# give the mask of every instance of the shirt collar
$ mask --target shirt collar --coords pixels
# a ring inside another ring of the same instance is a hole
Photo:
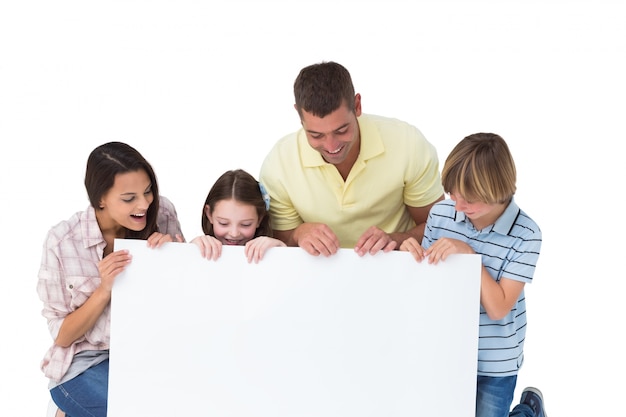
[[[85,211],[81,213],[81,230],[83,238],[83,243],[86,248],[89,247],[95,246],[104,242],[105,241],[100,228],[97,221],[94,208],[90,205]]]
[[[500,217],[496,221],[493,225],[487,227],[485,228],[503,235],[508,235],[518,216],[520,210],[513,197],[510,202]],[[470,227],[471,223],[466,217],[465,213],[456,211],[455,214],[455,222],[467,222]]]

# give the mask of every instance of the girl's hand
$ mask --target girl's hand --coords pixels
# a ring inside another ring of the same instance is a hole
[[[197,245],[201,252],[202,257],[211,260],[217,260],[221,256],[222,244],[219,240],[212,236],[206,235],[202,235],[193,239],[191,242]]]
[[[435,264],[441,261],[445,261],[448,255],[453,254],[473,254],[476,252],[466,243],[457,239],[445,238],[441,238],[436,241],[425,252],[425,254],[428,258],[428,263]]]
[[[123,249],[123,250],[114,251],[102,259],[98,264],[98,268],[101,279],[101,288],[109,293],[112,291],[112,287],[116,276],[120,274],[131,261],[132,257],[127,250]]]
[[[269,248],[276,247],[286,247],[286,244],[281,240],[265,236],[260,236],[247,242],[244,249],[245,253],[248,263],[252,262],[257,263],[261,260],[265,253]]]
[[[410,237],[403,241],[399,249],[401,251],[406,251],[410,252],[416,261],[420,262],[424,259],[425,255],[425,250],[418,242],[414,237]]]

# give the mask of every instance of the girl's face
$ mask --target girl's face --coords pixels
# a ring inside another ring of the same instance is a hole
[[[256,208],[252,205],[230,199],[228,200],[221,200],[216,203],[212,213],[208,205],[205,206],[205,213],[207,217],[212,224],[215,237],[225,245],[244,245],[249,241],[254,238],[255,233],[260,224],[261,220],[257,215]]]
[[[476,229],[480,230],[494,223],[500,216],[506,207],[504,204],[493,204],[477,201],[469,201],[458,194],[450,193],[450,197],[455,203],[455,208],[457,212],[463,212],[470,220]]]
[[[146,227],[147,221],[146,217],[149,206],[152,204],[154,198],[151,181],[145,171],[141,170],[116,175],[113,186],[100,200],[100,206],[103,210],[95,210],[98,214],[98,220],[102,229],[123,227],[135,231],[141,231]]]

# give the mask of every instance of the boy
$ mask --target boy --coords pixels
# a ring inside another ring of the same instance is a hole
[[[524,285],[532,280],[542,241],[541,231],[536,223],[518,207],[513,198],[516,188],[516,171],[514,161],[506,143],[500,136],[490,133],[477,133],[464,138],[450,153],[442,170],[442,184],[450,199],[439,202],[430,211],[421,246],[415,238],[407,238],[399,249],[409,251],[418,262],[426,258],[429,263],[443,261],[451,254],[480,254],[482,259],[481,281],[476,412],[476,417],[517,416],[545,417],[541,392],[531,387],[524,390],[521,402],[509,413],[514,393],[518,371],[522,364],[526,327],[526,311]]]

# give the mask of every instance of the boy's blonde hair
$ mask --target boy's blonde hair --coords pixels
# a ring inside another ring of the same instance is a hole
[[[516,191],[516,170],[513,158],[507,145],[503,138],[496,134],[490,133],[477,133],[468,136],[458,143],[446,159],[442,172],[442,182],[445,192],[457,194],[469,202],[481,202],[489,204],[499,204],[509,202]]]

